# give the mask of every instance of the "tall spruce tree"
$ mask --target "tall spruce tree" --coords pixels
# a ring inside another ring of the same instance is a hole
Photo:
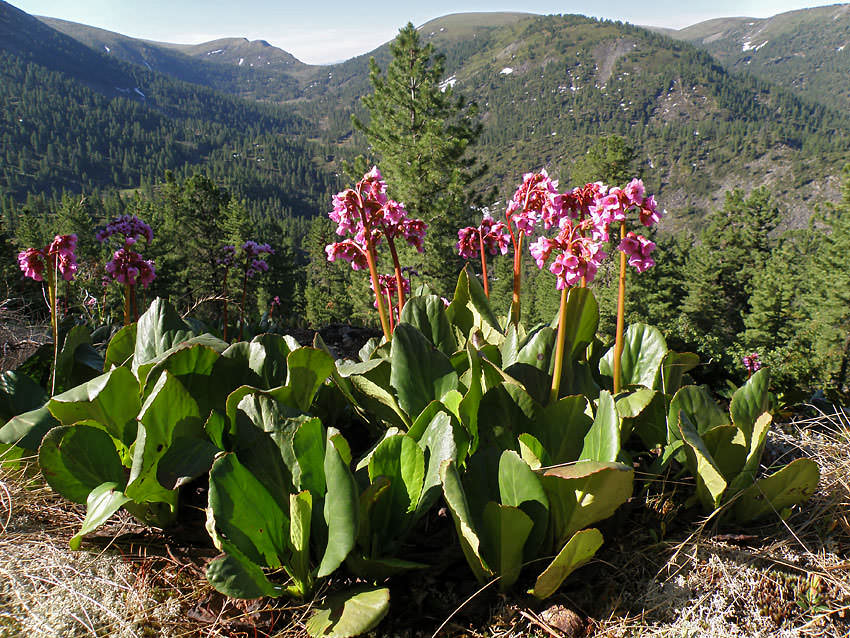
[[[476,107],[454,92],[451,84],[445,82],[444,57],[434,53],[432,44],[422,45],[418,30],[409,22],[390,45],[392,59],[384,75],[374,58],[370,62],[370,79],[374,92],[362,99],[370,115],[367,123],[353,116],[354,126],[365,134],[388,185],[389,196],[403,202],[412,216],[424,219],[430,225],[422,274],[443,293],[450,290],[462,265],[454,249],[457,229],[469,218],[470,196],[466,188],[472,179],[475,161],[468,153],[469,147],[477,138],[481,129]]]

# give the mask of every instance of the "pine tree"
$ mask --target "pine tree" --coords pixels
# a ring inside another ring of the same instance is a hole
[[[373,152],[379,157],[381,171],[388,183],[389,196],[404,203],[411,215],[425,220],[430,226],[423,273],[441,292],[450,289],[462,264],[454,249],[457,228],[463,225],[469,215],[471,201],[465,189],[474,176],[472,172],[474,161],[468,154],[469,147],[478,137],[482,127],[476,118],[477,108],[455,94],[451,85],[444,84],[444,56],[434,54],[433,44],[422,45],[416,28],[409,22],[390,45],[392,59],[384,75],[374,58],[370,62],[370,79],[374,92],[362,99],[371,116],[366,123],[353,116],[354,126],[365,134]]]
[[[582,185],[589,182],[602,181],[610,185],[623,186],[636,175],[636,152],[626,139],[617,135],[608,135],[600,138],[588,149],[585,155],[577,160],[572,172],[572,181],[577,185]]]

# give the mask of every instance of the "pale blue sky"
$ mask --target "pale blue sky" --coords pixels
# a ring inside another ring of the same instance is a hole
[[[243,37],[266,40],[308,63],[330,63],[365,53],[394,37],[400,27],[410,21],[418,26],[431,19],[451,13],[471,11],[523,11],[542,14],[573,13],[626,21],[636,24],[681,28],[710,18],[733,16],[767,17],[782,12],[830,3],[799,0],[657,0],[567,0],[560,2],[529,0],[436,0],[411,3],[381,0],[356,2],[341,0],[304,1],[256,0],[249,1],[193,0],[11,0],[11,4],[30,14],[54,17],[99,27],[134,37],[177,43],[198,43],[222,37]]]

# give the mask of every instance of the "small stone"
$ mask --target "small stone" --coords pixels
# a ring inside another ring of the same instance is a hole
[[[585,635],[585,623],[577,613],[561,605],[553,605],[542,612],[540,616],[547,624],[560,631],[568,638],[579,638]]]

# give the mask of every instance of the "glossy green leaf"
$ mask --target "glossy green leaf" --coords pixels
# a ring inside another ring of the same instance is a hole
[[[325,429],[319,419],[315,418],[302,422],[292,436],[293,453],[297,462],[296,466],[292,468],[293,482],[296,490],[307,490],[316,495],[324,495],[326,491],[326,481],[324,471],[324,461],[326,454],[327,437]]]
[[[521,382],[532,397],[539,403],[544,404],[550,392],[551,378],[550,368],[553,363],[553,355],[555,347],[556,333],[552,328],[545,327],[533,333],[517,354],[514,363],[504,368],[505,373]]]
[[[49,397],[43,388],[25,374],[14,371],[5,371],[0,376],[0,422],[5,422],[18,415],[37,409],[46,403]]]
[[[466,559],[476,578],[480,582],[485,582],[494,574],[482,556],[481,541],[474,528],[472,514],[455,463],[449,460],[441,466],[441,478],[445,499],[453,518],[461,547]]]
[[[728,484],[738,476],[746,461],[748,451],[742,432],[732,425],[721,425],[706,431],[700,435],[706,450],[720,472]]]
[[[637,323],[629,326],[626,330],[623,337],[623,350],[621,358],[621,386],[642,385],[648,388],[654,388],[656,379],[663,360],[668,350],[666,342],[663,336],[656,328],[643,324]],[[599,367],[601,374],[613,377],[614,346],[602,358]]]
[[[346,460],[335,443],[340,440],[333,431],[329,430],[325,453],[324,470],[328,488],[324,506],[324,515],[328,530],[328,544],[318,569],[317,576],[322,577],[329,575],[342,563],[354,546],[357,534],[359,519],[359,506],[357,488]]]
[[[52,414],[64,425],[82,422],[102,429],[128,448],[135,439],[137,430],[136,418],[140,408],[139,389],[138,382],[130,370],[124,367],[118,367],[83,384],[53,397],[47,405]]]
[[[416,518],[423,516],[437,501],[441,493],[440,468],[444,462],[450,460],[457,461],[458,453],[457,435],[450,416],[446,411],[439,411],[430,421],[418,443],[427,456],[426,469],[419,500],[416,506]]]
[[[77,360],[75,355],[78,348],[91,344],[91,334],[88,328],[82,325],[75,325],[66,334],[61,348],[58,353],[56,361],[56,369],[57,387],[67,388],[85,382],[98,375],[102,368],[104,362],[100,361],[94,367],[84,366],[80,374],[74,374]]]
[[[307,622],[307,631],[311,638],[349,638],[366,633],[378,625],[388,612],[390,592],[387,588],[359,588],[352,591],[329,596],[325,602],[317,607],[315,614]]]
[[[332,357],[324,351],[309,347],[302,347],[290,353],[287,357],[287,364],[288,374],[286,383],[291,399],[287,404],[297,408],[304,412],[308,412],[315,396],[321,386],[334,370],[334,362]]]
[[[230,359],[221,359],[221,354],[227,346],[225,342],[209,334],[202,334],[177,344],[157,357],[138,366],[136,372],[141,386],[146,394],[165,369],[174,375],[182,378],[185,385],[197,394],[212,393],[226,394],[235,387],[248,381],[256,382],[256,377],[248,371],[239,368],[238,364]],[[232,378],[214,379],[214,372],[219,364],[225,368],[231,377],[243,377],[240,379]],[[224,387],[216,387],[215,382],[224,383]]]
[[[44,436],[53,428],[60,424],[49,411],[47,405],[19,415],[9,420],[0,430],[0,444],[9,445],[14,445],[20,448],[34,451],[38,449]]]
[[[236,361],[254,372],[258,378],[258,386],[267,389],[284,385],[287,377],[287,357],[292,350],[290,345],[284,337],[274,334],[263,334],[257,336],[249,342],[240,342],[232,344],[222,353],[223,357]]]
[[[781,514],[782,510],[805,501],[813,495],[818,486],[820,475],[817,464],[813,459],[801,458],[790,463],[777,472],[761,479],[741,493],[734,506],[733,515],[739,523],[754,521],[772,514]]]
[[[534,424],[541,408],[525,390],[521,385],[514,382],[500,384],[487,391],[480,402],[478,420],[481,445],[494,445],[501,449],[513,448],[516,436],[523,432],[535,432]]]
[[[595,418],[589,430],[584,438],[584,444],[579,456],[579,460],[588,460],[602,462],[615,462],[620,452],[620,420],[613,397],[609,392],[603,390],[600,394]]]
[[[660,392],[656,392],[647,406],[632,421],[632,431],[638,435],[647,449],[666,446],[668,440],[667,423],[668,414],[666,396]]]
[[[222,450],[205,438],[198,438],[193,434],[189,436],[182,436],[173,438],[165,453],[159,460],[156,470],[156,479],[159,484],[168,490],[175,490],[194,479],[207,474],[216,455]]]
[[[206,577],[210,584],[219,592],[231,598],[242,599],[256,599],[264,596],[279,597],[282,593],[282,588],[271,583],[265,575],[260,567],[246,560],[240,560],[234,556],[228,554],[217,558],[209,563],[206,570]]]
[[[398,324],[393,334],[391,355],[392,365],[390,375],[390,383],[396,392],[400,406],[412,420],[433,400],[441,400],[445,394],[458,388],[458,377],[448,357],[435,348],[417,329],[405,324]]]
[[[141,408],[138,419],[139,425],[129,479],[125,493],[137,502],[165,500],[170,498],[164,493],[169,491],[158,482],[157,473],[159,463],[168,451],[174,438],[205,438],[204,425],[197,403],[177,378],[166,371],[160,376]],[[118,367],[117,371],[126,369]]]
[[[761,415],[769,410],[770,402],[768,386],[770,380],[768,368],[762,368],[754,373],[733,395],[730,406],[730,413],[734,424],[744,432],[745,438],[749,447],[755,422]]]
[[[459,275],[453,299],[446,311],[446,315],[450,323],[458,328],[464,337],[468,337],[474,330],[480,332],[487,343],[499,345],[504,337],[497,318],[481,285],[475,277],[470,277],[465,267]]]
[[[486,561],[500,578],[499,585],[503,592],[515,583],[519,576],[523,561],[523,552],[526,541],[534,525],[532,519],[519,508],[495,503],[491,501],[487,503],[484,509],[480,533],[482,542],[482,551]]]
[[[541,600],[547,598],[556,592],[565,579],[574,571],[591,560],[604,541],[601,533],[596,528],[578,531],[559,552],[555,558],[538,577],[531,592],[535,597]]]
[[[120,483],[114,482],[106,482],[93,489],[89,494],[86,501],[87,507],[86,515],[80,531],[70,539],[69,545],[72,550],[78,550],[84,535],[93,531],[103,524],[130,499],[122,492]]]
[[[687,461],[687,467],[696,480],[697,486],[697,495],[706,511],[712,511],[719,506],[727,486],[721,470],[717,465],[689,417],[684,411],[679,411],[679,429]]]
[[[518,436],[518,441],[521,459],[533,470],[539,469],[543,466],[548,466],[553,464],[547,452],[538,439],[529,433],[523,433]]]
[[[390,383],[391,365],[389,361],[379,358],[356,364],[346,363],[340,363],[337,369],[339,375],[350,383],[358,404],[364,410],[366,418],[374,418],[385,421],[391,425],[405,429],[410,427],[412,420],[400,406],[392,390]]]
[[[573,465],[552,468],[543,473],[542,482],[549,500],[550,514],[549,547],[554,551],[559,551],[576,532],[610,516],[632,495],[634,469],[619,463],[602,463],[594,461],[581,461]]]
[[[738,474],[730,484],[727,493],[728,498],[753,484],[757,475],[772,420],[772,415],[766,411],[756,420],[752,433],[749,450],[745,461]]]
[[[135,347],[132,368],[135,373],[141,365],[154,360],[178,344],[196,335],[192,329],[168,302],[160,298],[156,298],[137,322]]]
[[[111,437],[101,429],[83,425],[55,427],[43,438],[38,457],[43,476],[52,489],[73,502],[85,503],[92,490],[105,483],[115,483],[121,486],[126,484],[124,469]]]
[[[119,329],[110,340],[106,350],[106,354],[104,361],[103,371],[107,372],[114,367],[119,367],[123,366],[130,367],[133,361],[135,351],[137,330],[137,323],[132,323]]]
[[[585,443],[585,439],[594,421],[587,413],[589,403],[583,395],[563,397],[555,402],[547,404],[538,414],[530,431],[542,444],[547,453],[549,461],[547,464],[556,464],[575,461],[579,459]]]
[[[690,352],[680,353],[673,351],[668,351],[663,358],[657,381],[654,387],[665,394],[670,395],[674,395],[682,386],[684,375],[689,371],[699,365],[700,361],[699,356]]]
[[[414,439],[408,436],[400,434],[384,439],[376,448],[369,463],[368,472],[370,483],[380,476],[389,479],[390,485],[387,495],[373,509],[371,528],[373,535],[387,539],[397,537],[411,525],[412,517],[408,515],[415,512],[421,496],[425,473],[425,454]]]
[[[313,503],[312,495],[307,491],[303,491],[297,494],[290,494],[290,542],[292,549],[292,556],[287,567],[287,571],[292,577],[294,581],[294,589],[299,597],[305,596],[312,588],[312,581],[310,557],[310,544],[311,522]]]
[[[524,559],[529,560],[535,558],[540,547],[544,540],[549,517],[548,513],[549,505],[547,496],[537,475],[516,452],[509,450],[502,453],[500,458],[498,479],[501,504],[521,509],[533,523],[524,546]]]
[[[441,298],[435,295],[416,296],[409,299],[402,310],[400,322],[408,324],[419,330],[435,347],[446,355],[451,356],[458,348],[458,344],[448,320],[445,306]]]
[[[565,360],[572,360],[580,355],[594,339],[598,327],[599,319],[598,304],[590,288],[571,288],[568,294],[566,313],[567,317],[565,339]],[[557,329],[557,322],[552,326]]]
[[[681,388],[671,400],[668,412],[668,443],[679,439],[678,428],[678,415],[682,410],[687,415],[688,419],[695,427],[696,431],[700,434],[720,425],[725,425],[729,423],[728,417],[719,407],[705,386],[697,386],[690,385]]]
[[[235,454],[229,453],[217,458],[210,472],[209,499],[209,512],[210,522],[225,551],[229,552],[228,547],[232,546],[253,563],[263,567],[278,568],[290,555],[289,542],[290,522],[288,517],[262,483],[240,463]]]

